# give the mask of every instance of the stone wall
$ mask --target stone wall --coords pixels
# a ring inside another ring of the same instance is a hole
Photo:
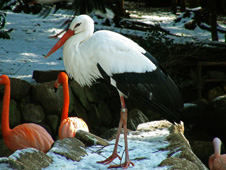
[[[63,104],[63,87],[61,86],[55,91],[54,87],[54,83],[57,78],[58,72],[55,72],[55,74],[51,74],[51,77],[49,77],[49,81],[45,82],[41,79],[39,79],[40,83],[31,84],[26,81],[14,78],[10,78],[11,84],[10,116],[10,127],[12,128],[18,125],[26,122],[39,124],[46,128],[55,140],[57,138]],[[87,87],[82,87],[78,85],[75,81],[70,80],[69,83],[70,102],[69,111],[69,116],[76,116],[81,118],[86,121],[92,133],[100,135],[109,129],[118,125],[120,112],[120,105],[117,90],[105,84],[99,83],[94,84],[91,88]],[[2,111],[2,102],[4,91],[4,85],[0,85],[0,108]]]
[[[10,78],[11,82],[10,121],[10,127],[12,128],[20,124],[32,122],[43,126],[53,136],[54,140],[58,139],[58,128],[59,128],[63,102],[63,87],[58,88],[55,93],[54,83],[60,71],[50,71],[48,72],[34,72],[34,78],[37,83],[31,83],[18,79]],[[112,128],[118,126],[120,115],[120,104],[117,90],[109,85],[98,82],[91,87],[80,87],[74,80],[69,80],[70,103],[69,116],[76,116],[82,118],[87,123],[91,133],[100,136]],[[194,151],[202,160],[206,164],[212,149],[212,141],[213,137],[218,136],[225,143],[226,140],[224,136],[226,127],[225,128],[224,114],[226,110],[225,106],[226,96],[208,102],[206,101],[200,101],[186,107],[182,115],[185,126],[185,135],[188,139]],[[137,125],[143,122],[164,119],[159,115],[154,113],[149,110],[136,110],[136,104],[126,101],[129,112],[128,117],[128,128],[132,130],[136,130]],[[4,91],[4,86],[0,84],[0,110],[2,110],[2,102]],[[5,147],[1,135],[0,137],[0,145]],[[197,148],[196,146],[197,142],[202,144]],[[208,146],[208,152],[203,152],[207,147]],[[3,150],[0,155],[4,157]]]

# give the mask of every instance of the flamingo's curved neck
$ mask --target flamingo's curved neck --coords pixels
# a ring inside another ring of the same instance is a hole
[[[9,114],[10,98],[10,82],[8,81],[5,85],[4,95],[3,100],[2,115],[1,120],[1,125],[2,133],[3,137],[6,137],[10,130],[9,123]]]
[[[215,138],[213,142],[214,152],[215,155],[218,156],[221,154],[221,142],[219,138]]]
[[[63,90],[64,100],[63,107],[62,111],[61,122],[65,119],[68,118],[69,106],[69,90],[68,83],[68,79],[63,79],[63,84],[62,82],[63,86]]]

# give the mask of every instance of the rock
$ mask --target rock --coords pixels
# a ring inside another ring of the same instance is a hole
[[[165,119],[164,118],[161,114],[151,111],[153,110],[147,109],[149,110],[141,110],[143,114],[144,113],[146,117],[147,117],[149,121],[153,121]]]
[[[182,170],[186,169],[188,170],[192,169],[203,170],[208,170],[205,166],[193,152],[188,141],[185,137],[183,133],[184,133],[184,127],[183,123],[174,125],[169,122],[165,120],[161,120],[163,121],[155,121],[139,124],[136,131],[131,131],[129,134],[128,139],[131,139],[130,144],[130,146],[133,140],[133,143],[137,141],[148,141],[151,143],[162,145],[158,151],[155,152],[167,151],[168,155],[167,153],[168,157],[160,162],[159,167],[168,166],[167,169],[175,169]],[[139,160],[141,161],[147,159],[152,159],[144,156],[148,154],[144,154],[143,158],[142,156],[142,151],[140,154],[136,156],[132,154],[136,158],[134,159]],[[169,145],[167,145],[163,146],[163,144],[169,142]],[[155,136],[153,132],[159,134]],[[155,141],[159,141],[157,140],[162,141],[159,143]],[[166,131],[170,132],[167,135]],[[133,150],[137,150],[134,148],[129,151]],[[144,153],[147,151],[143,151]]]
[[[56,143],[55,141],[52,147],[49,151],[48,153],[54,153],[65,157],[74,161],[78,161],[82,158],[81,157],[86,155],[85,146],[81,141],[75,138],[65,138],[61,140],[57,140]]]
[[[42,106],[46,114],[53,115],[53,114],[60,115],[61,115],[61,110],[63,103],[63,95],[62,93],[59,97],[59,92],[58,95],[57,95],[54,90],[54,82],[46,82],[48,83],[37,84],[33,85],[32,90],[32,98],[37,102],[41,103]]]
[[[195,21],[192,21],[185,23],[184,26],[186,29],[193,30],[196,28],[196,24]]]
[[[208,133],[212,134],[213,137],[217,137],[216,136],[220,138],[225,145],[226,143],[226,136],[223,134],[226,134],[226,95],[224,95],[216,98],[210,102],[209,102],[204,111],[205,115],[205,117],[203,117],[202,123]],[[213,139],[212,137],[211,141]]]
[[[84,90],[86,98],[87,99],[89,103],[97,103],[95,104],[99,103],[99,99],[96,94],[95,88],[93,86],[89,87],[85,86],[87,87],[84,87]]]
[[[110,140],[116,139],[118,130],[118,128],[113,128],[107,131],[101,135],[101,138],[106,139],[108,141],[112,141]],[[120,134],[124,134],[124,131],[122,127],[122,130]],[[132,130],[128,129],[127,130],[128,132],[132,132]]]
[[[11,99],[10,101],[9,116],[10,126],[13,127],[17,125],[21,124],[21,115],[20,111],[17,106],[17,104],[15,100]],[[0,103],[0,109],[2,112],[2,107],[3,103],[1,101]]]
[[[115,139],[117,131],[117,128],[111,129],[113,127],[117,127],[119,122],[120,114],[120,105],[118,93],[116,89],[104,83],[98,83],[93,85],[91,89],[87,90],[77,85],[76,82],[69,80],[70,91],[70,97],[72,97],[70,104],[70,111],[69,116],[78,116],[87,122],[91,133],[95,134],[107,139]],[[194,102],[192,106],[186,107],[182,117],[185,118],[185,123],[187,131],[186,136],[189,132],[190,138],[192,135],[192,148],[194,148],[194,152],[203,160],[208,160],[208,153],[203,151],[209,142],[213,140],[212,136],[219,136],[225,144],[226,138],[220,136],[226,133],[225,130],[226,119],[223,113],[226,112],[224,95],[212,101],[202,101]],[[41,107],[44,112],[46,120],[44,120],[42,116],[34,118],[40,121],[42,126],[46,128],[49,132],[53,134],[53,138],[57,139],[59,123],[60,120],[63,102],[63,98],[62,85],[55,94],[54,88],[54,81],[48,82],[37,84],[31,84],[30,90],[25,89],[25,95],[18,94],[21,98],[17,100],[11,99],[10,114],[10,124],[11,128],[19,124],[25,123],[24,120],[31,121],[32,115],[23,113],[24,118],[20,118],[22,112],[24,112],[24,108],[28,107],[26,112],[30,110],[30,104]],[[152,112],[152,111],[141,110],[146,115],[141,120],[147,116],[149,120],[157,120],[162,119],[161,115]],[[137,125],[130,127],[130,116],[134,117],[132,107],[137,107],[128,101],[126,101],[129,110],[128,119],[128,127],[134,130]],[[153,125],[153,122],[146,131],[148,132],[151,130],[160,130],[167,127],[159,125]],[[9,156],[8,150],[3,143],[0,147],[1,151],[1,156]],[[4,86],[0,86],[0,95],[2,95],[4,91]],[[132,124],[137,124],[137,120],[133,120]],[[198,143],[199,147],[193,147]],[[174,149],[171,153],[177,153]],[[76,85],[71,87],[71,83]],[[0,101],[0,107],[3,105]],[[82,95],[82,97],[74,95]],[[221,97],[222,101],[218,101]],[[197,135],[194,137],[194,132]],[[14,86],[15,90],[18,88]]]
[[[191,142],[189,141],[191,145],[192,149],[192,150],[199,159],[206,165],[208,165],[208,159],[205,158],[207,158],[212,154],[214,153],[212,141],[205,141],[198,140]],[[224,153],[226,152],[221,152]]]
[[[56,80],[59,73],[62,72],[66,72],[63,70],[56,70],[46,71],[38,70],[34,70],[33,73],[32,79],[33,77],[34,81],[35,79],[37,83],[42,83],[47,82],[54,81]]]
[[[181,170],[188,169],[186,170],[194,169],[201,170],[203,169],[208,170],[205,166],[199,159],[192,151],[188,141],[185,137],[183,133],[184,133],[184,127],[183,123],[174,125],[169,122],[165,120],[161,120],[163,121],[156,121],[140,124],[137,129],[137,132],[141,131],[142,132],[159,131],[159,134],[161,134],[160,130],[167,129],[169,130],[169,134],[167,136],[165,141],[169,142],[169,145],[167,147],[160,149],[163,150],[168,151],[168,158],[162,161],[159,165],[160,167],[168,165],[170,167],[166,169],[176,169]]]
[[[115,97],[119,99],[119,96],[117,91],[116,88],[115,88],[108,84],[104,83],[96,83],[95,85],[94,83],[92,87],[95,91],[95,95],[99,98],[97,99],[104,100],[108,98],[110,97],[108,96],[117,96]]]
[[[69,85],[69,103],[70,101],[69,106],[69,114],[68,115],[71,116],[70,114],[76,114],[72,112],[74,109],[75,102],[74,97],[74,96],[70,87]],[[63,86],[61,85],[57,90],[56,92],[55,92],[58,97],[59,98],[63,99],[63,95],[62,97],[63,93]],[[62,114],[63,103],[61,106],[61,112]]]
[[[25,166],[25,165],[18,161],[10,158],[9,158],[4,157],[0,158],[0,169],[3,170],[13,169],[18,170],[29,170],[29,168]]]
[[[212,100],[217,97],[225,94],[222,88],[218,86],[208,91],[207,96],[208,94],[208,100]]]
[[[43,109],[42,106],[36,104],[36,105],[31,103],[30,104],[26,104],[22,110],[22,112],[23,118],[25,122],[34,123],[41,123],[45,121],[45,114]]]
[[[200,7],[200,1],[190,1],[189,4],[189,8],[195,8]]]
[[[168,158],[161,162],[160,166],[170,166],[170,168],[168,169],[173,170],[199,170],[199,168],[193,163],[185,159],[183,159],[175,157],[172,157]]]
[[[11,98],[15,99],[19,99],[23,97],[25,95],[27,95],[24,93],[29,91],[31,86],[28,82],[18,79],[10,78],[11,88]],[[5,87],[4,85],[0,85],[0,96],[3,96]],[[21,91],[24,89],[26,91]],[[17,86],[18,84],[18,88]]]
[[[101,127],[102,125],[101,118],[98,111],[97,106],[94,104],[90,104],[90,110],[87,115],[88,115],[89,121],[88,119],[87,125],[88,123],[89,128],[97,129]]]
[[[168,154],[168,158],[161,162],[159,166],[163,166],[167,165],[170,166],[170,169],[174,169],[183,170],[187,169],[188,170],[192,169],[203,170],[207,170],[207,169],[203,163],[200,160],[193,152],[188,141],[185,137],[183,133],[184,133],[184,128],[183,123],[179,124],[172,125],[169,127],[170,133],[167,138],[167,139],[170,144],[169,146],[164,149],[170,151]],[[169,124],[161,121],[160,127],[161,125],[162,129],[163,127],[167,127]]]
[[[88,132],[82,130],[78,130],[75,135],[75,137],[81,141],[87,146],[95,145],[99,145],[106,146],[110,144],[105,140],[95,135]]]
[[[70,85],[74,94],[78,100],[76,104],[76,111],[77,115],[85,120],[91,129],[94,129],[93,133],[94,132],[98,129],[103,129],[102,127],[112,127],[113,121],[113,114],[111,107],[111,103],[108,102],[111,100],[111,96],[107,96],[106,93],[109,95],[113,94],[109,88],[105,83],[97,83],[95,84],[91,87],[82,87],[76,82],[71,80]],[[120,115],[120,110],[118,110],[117,114]],[[97,126],[102,126],[100,127],[102,128],[97,128]],[[104,97],[109,97],[107,98]]]
[[[21,124],[21,115],[20,111],[17,106],[17,104],[15,100],[10,100],[10,109],[9,113],[10,112],[9,114],[10,126],[14,127],[15,126]]]
[[[130,131],[128,136],[130,152],[130,157],[135,165],[136,170],[141,164],[147,163],[152,161],[152,156],[156,162],[157,160],[160,164],[155,165],[155,168],[167,166],[166,169],[191,170],[189,169],[200,170],[208,170],[192,151],[188,141],[183,134],[184,130],[183,123],[174,125],[164,119],[163,121],[156,121],[144,123],[139,125],[136,131]],[[95,165],[95,169],[102,169],[104,165],[97,164],[95,161],[101,159],[104,154],[103,152],[111,153],[110,148],[113,148],[113,146],[109,145],[100,149],[100,146],[94,146],[87,148],[88,154],[85,150],[85,145],[79,140],[75,138],[66,138],[62,140],[58,140],[54,143],[52,148],[46,154],[47,158],[45,158],[46,165],[50,162],[48,157],[52,157],[53,161],[52,161],[51,167],[56,167],[60,169],[68,167],[67,161],[78,161],[77,163],[73,163],[73,168],[78,170],[81,166],[87,168],[94,165],[90,165],[90,158],[94,161]],[[17,153],[25,152],[22,150],[16,152],[8,158],[4,158],[0,159],[0,162],[6,162],[13,161],[10,165],[15,164],[16,167],[21,168],[27,169],[27,161],[23,161],[17,158],[22,156]],[[40,155],[38,151],[34,149],[27,149],[32,155],[26,155],[27,158],[24,160],[29,160],[32,170],[41,166],[36,162],[42,160]],[[35,150],[38,155],[37,157],[34,157],[33,150]],[[82,156],[89,157],[80,162]],[[123,151],[123,149],[119,149],[117,153],[121,154],[120,150]],[[61,159],[59,155],[67,159]],[[2,164],[0,163],[0,167],[7,164]],[[61,160],[58,165],[58,159]],[[34,163],[36,166],[34,169],[33,165]],[[118,145],[122,145],[123,141]],[[39,163],[43,166],[43,162]],[[33,158],[31,161],[31,157]],[[161,154],[159,153],[164,152]]]
[[[20,109],[24,107],[26,107],[24,106],[30,103],[32,103],[33,100],[32,97],[31,93],[32,89],[29,93],[22,98],[21,98],[19,102],[18,100],[19,107]]]
[[[11,88],[11,98],[14,99],[19,100],[23,97],[29,92],[31,88],[31,84],[24,80],[17,79],[13,78],[10,78]]]
[[[47,123],[40,123],[42,124],[37,124],[43,127],[50,135],[50,137],[51,135],[53,139],[56,139],[56,135],[55,137],[56,134],[53,134],[52,129],[51,129],[49,124]]]
[[[0,146],[1,152],[0,153],[0,157],[4,157],[7,156],[7,157],[11,155],[12,153],[13,155],[13,151],[12,151],[6,147],[5,143],[4,142],[3,138],[1,138],[0,141]]]
[[[54,133],[57,137],[58,134],[58,131],[59,123],[58,123],[60,119],[59,116],[55,115],[47,115],[47,122],[49,122],[49,126],[50,126],[52,130],[53,128],[53,135]]]
[[[117,134],[118,128],[113,128],[109,130],[101,135],[101,138],[105,139],[109,141],[110,141],[116,138]],[[121,133],[122,135],[122,132]]]
[[[55,92],[54,87],[54,83],[53,81],[51,82],[44,83],[40,84],[37,84],[33,85],[32,92],[32,98],[34,99],[41,104],[46,114],[52,115],[55,114],[60,116],[62,112],[63,102],[63,93],[62,86],[60,86],[57,90],[57,92]],[[69,88],[70,102],[69,108],[69,112],[70,114],[73,109],[74,97],[70,89]]]
[[[44,153],[35,149],[31,148],[26,149],[18,150],[11,155],[7,158],[1,158],[0,160],[0,164],[3,163],[9,164],[8,167],[8,168],[12,168],[18,170],[32,170],[30,169],[37,170],[41,170],[42,168],[46,168],[51,162],[52,164],[52,158],[51,158]],[[0,166],[1,168],[1,164]]]
[[[218,79],[224,79],[225,77],[225,76],[224,72],[220,71],[208,71],[207,74],[211,77],[209,78]]]
[[[155,131],[156,129],[160,129],[169,128],[173,125],[169,122],[170,121],[164,120],[160,121],[155,121],[144,123],[139,124],[136,130],[137,131]]]
[[[206,100],[201,100],[191,103],[184,103],[184,109],[182,114],[183,120],[184,122],[188,122],[190,124],[199,123],[202,119],[202,118],[205,114],[204,110],[206,107],[208,103]]]
[[[81,118],[86,122],[88,122],[88,118],[89,119],[87,115],[87,113],[85,109],[81,104],[78,98],[75,97],[74,108],[73,112],[77,114],[77,117]]]
[[[118,92],[114,87],[108,84],[104,83],[97,83],[92,86],[93,91],[95,91],[95,95],[97,99],[98,103],[97,104],[98,114],[100,118],[102,124],[109,129],[110,128],[118,126],[120,115],[120,100]]]
[[[142,123],[148,122],[148,118],[139,110],[137,109],[135,109],[133,110],[128,113],[127,128],[132,130],[136,130],[138,125]]]
[[[185,137],[183,133],[184,133],[184,127],[183,123],[174,125],[169,122],[165,120],[161,120],[163,121],[156,121],[140,124],[137,128],[137,132],[142,131],[140,132],[158,131],[162,129],[167,129],[169,130],[169,134],[167,135],[166,139],[170,144],[166,147],[161,149],[167,151],[168,151],[168,158],[162,161],[159,166],[161,167],[166,165],[171,167],[168,169],[176,169],[181,170],[186,169],[190,170],[191,169],[196,169],[198,170],[207,169],[205,166],[199,159],[192,151],[190,145],[188,141]]]
[[[72,81],[70,82],[70,86],[72,90],[72,91],[77,98],[78,96],[80,103],[81,101],[82,106],[87,110],[89,110],[89,103],[86,97],[86,94],[84,88],[79,85],[76,81]]]
[[[106,103],[102,100],[100,100],[97,107],[99,117],[100,117],[101,122],[104,126],[109,127],[111,125],[112,121],[112,115],[110,110]]]

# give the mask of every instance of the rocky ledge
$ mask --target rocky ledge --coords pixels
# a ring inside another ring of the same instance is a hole
[[[61,85],[55,93],[54,88],[54,83],[60,70],[56,71],[34,71],[33,76],[37,83],[30,83],[20,79],[10,78],[11,84],[11,89],[10,112],[9,119],[11,128],[24,123],[35,123],[44,127],[52,136],[56,141],[58,138],[58,131],[63,103],[63,89]],[[101,136],[111,129],[118,126],[120,115],[120,104],[117,90],[109,85],[98,82],[91,87],[81,87],[74,80],[69,80],[70,103],[69,110],[69,116],[76,116],[82,118],[88,125],[90,132],[96,135]],[[226,109],[226,95],[223,95],[208,101],[206,100],[199,100],[184,105],[185,107],[182,116],[185,127],[185,136],[189,141],[193,151],[206,166],[208,166],[208,158],[213,152],[212,141],[215,136],[219,137],[225,145],[226,141],[225,135],[226,131],[225,115]],[[136,102],[126,101],[129,113],[128,116],[128,129],[136,130],[138,124],[158,120],[164,119],[163,117],[149,110],[136,110]],[[0,157],[6,157],[13,154],[5,147],[0,130]],[[4,90],[3,84],[0,88],[0,111],[3,104],[2,101]],[[222,153],[224,153],[224,145],[222,148]]]
[[[136,131],[129,131],[128,138],[130,159],[136,165],[131,169],[164,169],[193,170],[207,170],[205,166],[193,152],[188,141],[183,134],[184,128],[183,124],[172,124],[164,120],[162,121],[156,121],[140,124]],[[44,170],[57,169],[80,169],[84,168],[91,169],[106,169],[108,165],[97,164],[96,161],[106,159],[103,157],[109,156],[112,151],[114,140],[109,141],[99,138],[92,134],[82,132],[82,134],[92,140],[95,145],[89,146],[93,143],[88,141],[88,145],[86,139],[80,137],[81,140],[74,138],[67,138],[55,141],[51,149],[46,154],[35,149],[25,149],[16,151],[8,157],[4,157],[0,158],[0,169],[32,170],[46,169]],[[110,139],[114,138],[116,131],[112,130],[104,134]],[[123,135],[121,135],[119,146],[124,144]],[[123,147],[119,147],[119,154],[123,154]],[[98,145],[95,141],[99,141]],[[114,163],[118,163],[115,160]]]

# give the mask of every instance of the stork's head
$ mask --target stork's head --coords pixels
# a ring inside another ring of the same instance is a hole
[[[87,15],[80,15],[76,17],[71,23],[69,29],[74,31],[74,34],[76,34],[86,31],[88,31],[93,33],[94,29],[94,22],[92,18]]]
[[[62,37],[49,52],[45,57],[46,58],[56,51],[57,50],[72,36],[78,34],[83,33],[83,35],[88,36],[83,38],[85,39],[91,35],[93,33],[94,29],[94,22],[92,18],[91,18],[87,15],[79,15],[72,21],[68,30]]]

